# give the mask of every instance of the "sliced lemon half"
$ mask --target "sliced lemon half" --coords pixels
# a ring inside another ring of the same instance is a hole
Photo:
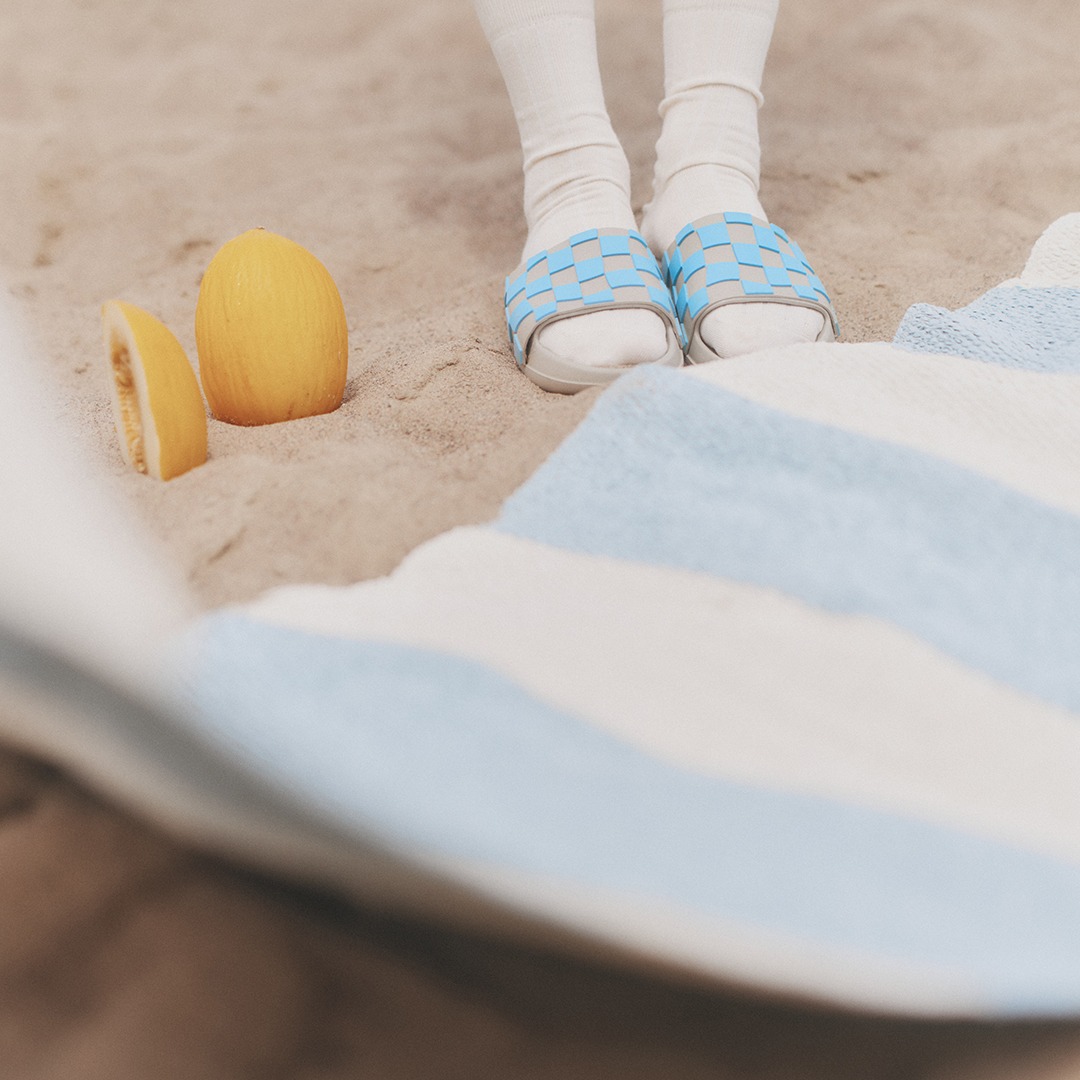
[[[204,463],[207,458],[207,415],[196,376],[180,343],[166,326],[143,309],[124,301],[112,300],[102,307],[103,332],[106,358],[112,377],[112,402],[121,448],[126,461],[139,472],[166,481]]]

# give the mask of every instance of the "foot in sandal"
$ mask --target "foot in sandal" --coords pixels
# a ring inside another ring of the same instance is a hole
[[[558,268],[571,248],[573,265],[585,264],[585,275],[599,267],[593,260],[601,256],[596,238],[572,244],[570,239],[592,233],[629,237],[637,227],[630,201],[629,165],[606,112],[599,71],[592,0],[531,0],[527,3],[508,3],[504,0],[474,0],[477,12],[507,87],[518,125],[524,160],[524,209],[528,232],[520,267],[508,276],[508,288],[525,275],[532,290],[550,255]],[[518,336],[517,358],[525,373],[546,388],[569,392],[610,381],[627,369],[642,363],[681,363],[670,300],[650,299],[647,282],[630,280],[630,272],[653,279],[640,265],[653,258],[635,242],[632,256],[604,255],[603,272],[620,271],[602,290],[594,277],[581,281],[565,267],[553,270],[558,299],[550,291],[533,306],[539,317],[526,316],[521,297],[508,295],[519,321],[511,320],[511,337]],[[587,301],[572,299],[578,285]],[[655,285],[664,290],[657,266]]]
[[[831,339],[837,329],[827,297],[810,283],[802,255],[769,250],[786,242],[768,234],[768,219],[758,197],[760,165],[758,113],[763,100],[760,88],[779,0],[664,0],[665,97],[660,107],[662,126],[657,146],[653,199],[645,209],[641,231],[656,253],[674,257],[677,237],[682,258],[691,260],[692,273],[702,249],[699,236],[685,233],[688,226],[720,220],[726,215],[746,215],[758,226],[759,234],[735,221],[738,249],[706,250],[704,261],[711,267],[688,280],[671,283],[676,294],[684,285],[693,310],[693,361],[732,357],[783,344]],[[717,263],[732,263],[739,271],[733,282],[720,282],[735,271]],[[759,240],[767,245],[762,253],[745,246]],[[753,262],[764,262],[765,266],[745,266],[738,254]],[[782,286],[766,293],[771,277]],[[706,235],[719,240],[718,229]]]

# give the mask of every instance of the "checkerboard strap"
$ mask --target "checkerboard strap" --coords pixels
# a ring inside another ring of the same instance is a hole
[[[839,325],[829,295],[800,248],[781,228],[747,214],[729,212],[698,219],[683,228],[663,258],[663,273],[672,293],[673,303],[687,341],[691,341],[700,319],[723,304],[768,301],[804,306],[820,311],[831,323],[835,334],[839,335]]]
[[[645,240],[635,230],[599,229],[577,233],[563,243],[532,256],[506,278],[505,305],[509,337],[518,363],[524,365],[532,336],[544,323],[584,311],[618,308],[647,308],[664,318],[683,345],[681,324],[675,313],[671,295],[661,271]]]

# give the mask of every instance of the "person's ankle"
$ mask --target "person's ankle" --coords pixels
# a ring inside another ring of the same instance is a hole
[[[522,254],[522,262],[527,261],[540,251],[551,250],[563,244],[572,236],[591,229],[613,228],[631,230],[636,229],[636,221],[628,199],[607,180],[593,179],[566,186],[546,199],[542,208],[537,208],[527,217],[528,231]]]
[[[709,215],[725,212],[742,212],[768,221],[754,183],[740,171],[722,166],[705,164],[684,169],[669,178],[654,180],[654,196],[643,210],[641,230],[644,237],[658,255],[670,247],[679,231],[690,222]]]

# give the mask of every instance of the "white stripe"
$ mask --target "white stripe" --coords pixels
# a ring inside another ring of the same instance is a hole
[[[348,588],[292,587],[273,591],[247,610],[270,623],[342,638],[390,642],[437,650],[482,663],[554,706],[585,718],[665,759],[702,772],[901,812],[1080,861],[1080,720],[1069,713],[1024,696],[939,653],[904,631],[870,618],[824,613],[781,594],[703,575],[575,554],[481,528],[460,528],[417,548],[392,576]]]
[[[915,354],[886,344],[802,344],[687,369],[687,374],[759,403],[802,418],[920,450],[988,476],[1041,501],[1080,514],[1080,376],[1030,372],[956,357]]]

